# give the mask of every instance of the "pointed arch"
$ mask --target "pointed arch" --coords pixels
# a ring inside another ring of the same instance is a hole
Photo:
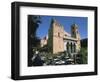
[[[69,51],[69,43],[68,41],[66,45],[67,51],[68,53]]]
[[[71,54],[73,52],[73,48],[72,41],[70,45],[71,47]]]
[[[74,42],[74,52],[76,52],[76,44]]]

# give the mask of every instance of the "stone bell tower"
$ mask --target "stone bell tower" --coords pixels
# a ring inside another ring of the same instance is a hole
[[[48,36],[49,34],[48,42],[48,46],[52,53],[55,54],[59,52],[63,52],[64,50],[64,43],[63,39],[64,35],[64,31],[63,26],[58,23],[55,19],[52,19],[49,31],[49,32]]]
[[[80,36],[78,29],[78,25],[74,24],[72,24],[71,29],[71,36],[76,39],[77,39],[77,42],[76,47],[77,51],[80,51],[81,46],[80,39],[81,39]]]

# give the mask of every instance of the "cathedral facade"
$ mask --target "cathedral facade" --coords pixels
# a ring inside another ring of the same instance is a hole
[[[80,40],[80,35],[78,31],[78,26],[76,24],[72,24],[71,27],[71,33],[70,34],[65,31],[63,26],[54,19],[52,19],[50,27],[48,31],[48,36],[44,38],[46,39],[41,40],[42,44],[41,43],[42,47],[47,44],[48,47],[51,53],[52,52],[54,54],[58,54],[56,53],[67,51],[69,53],[75,53],[79,52],[81,47]],[[43,40],[44,42],[46,44],[43,44]]]

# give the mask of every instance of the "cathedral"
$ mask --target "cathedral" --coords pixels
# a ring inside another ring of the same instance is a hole
[[[54,54],[58,54],[56,53],[67,51],[69,53],[78,53],[79,52],[81,47],[80,40],[81,39],[80,36],[78,29],[78,26],[76,24],[72,24],[71,27],[71,33],[70,34],[64,30],[64,28],[61,24],[56,21],[58,20],[52,19],[51,22],[51,24],[48,31],[48,35],[44,38],[41,40],[41,47],[44,47],[42,46],[47,45],[51,53],[52,52]]]

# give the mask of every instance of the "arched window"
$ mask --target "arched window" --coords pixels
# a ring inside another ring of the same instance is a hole
[[[60,33],[58,31],[58,37],[60,37]]]
[[[73,48],[72,42],[71,43],[71,53],[74,51],[72,50]]]
[[[68,41],[66,45],[67,51],[68,53],[69,51],[69,43]]]
[[[74,42],[74,52],[76,52],[76,44]]]

